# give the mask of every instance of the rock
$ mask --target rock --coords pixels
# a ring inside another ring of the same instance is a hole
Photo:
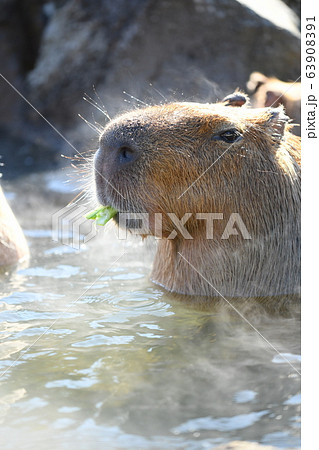
[[[272,0],[271,15],[268,3],[255,2],[250,0],[167,0],[159,2],[155,0],[96,0],[93,7],[89,0],[67,0],[45,3],[46,9],[36,7],[27,22],[34,42],[32,57],[23,70],[17,68],[21,62],[21,45],[19,51],[11,48],[11,43],[25,38],[25,29],[6,30],[6,45],[1,47],[1,54],[7,55],[7,66],[11,65],[14,69],[5,71],[10,81],[18,87],[32,104],[61,134],[81,151],[86,148],[85,136],[93,136],[78,117],[79,113],[90,120],[93,111],[98,122],[104,123],[105,117],[81,98],[86,93],[99,103],[93,85],[112,116],[126,108],[125,99],[136,105],[163,101],[163,97],[168,100],[214,101],[221,98],[238,87],[244,90],[250,73],[256,71],[285,80],[294,80],[300,75],[300,37],[298,29],[298,18],[281,0]],[[72,154],[76,152],[44,120],[39,114],[28,105],[2,80],[0,96],[9,96],[5,103],[11,114],[6,114],[6,108],[0,109],[0,125],[15,135],[32,142],[39,137],[57,151]],[[141,100],[137,101],[123,94],[124,90]],[[19,0],[0,0],[13,6]],[[40,0],[32,0],[32,4],[41,4]],[[46,20],[38,22],[43,15]],[[5,29],[3,23],[0,32]]]
[[[39,60],[35,68],[28,76],[29,87],[32,100],[44,115],[49,115],[54,122],[65,129],[76,121],[78,112],[87,112],[87,106],[82,98],[86,91],[92,94],[92,87],[104,81],[106,73],[114,71],[113,53],[125,35],[135,22],[136,16],[147,2],[146,0],[121,0],[116,2],[105,0],[96,1],[93,9],[92,2],[86,0],[74,1],[70,0],[65,6],[58,10],[47,27],[43,37]]]
[[[297,14],[300,19],[301,15],[301,0],[284,0],[284,1],[287,5],[290,8]]]
[[[0,0],[1,15],[0,20],[0,49],[1,67],[0,90],[0,153],[1,163],[5,165],[2,171],[5,179],[35,169],[43,169],[48,163],[56,160],[57,150],[57,136],[51,137],[43,136],[42,130],[32,124],[29,117],[31,108],[20,95],[29,96],[26,87],[26,76],[34,67],[37,60],[43,30],[49,19],[49,15],[44,13],[42,0]]]
[[[299,59],[300,43],[298,28],[292,19],[293,14],[280,0],[272,0],[283,28],[279,28],[267,12],[262,16],[251,8],[254,2],[249,2],[250,8],[235,0],[178,0],[161,2],[148,0],[115,3],[101,0],[94,10],[90,2],[69,2],[57,12],[45,32],[38,63],[29,76],[33,99],[44,114],[48,114],[61,126],[69,125],[75,121],[76,111],[83,112],[87,109],[81,99],[85,91],[94,96],[92,86],[96,86],[111,105],[111,112],[123,107],[123,100],[114,105],[125,90],[144,99],[149,96],[149,82],[166,96],[172,95],[168,90],[183,92],[184,97],[206,101],[213,100],[237,87],[244,87],[251,71],[258,70],[268,74],[272,72],[282,79],[295,79],[300,73]],[[152,96],[162,101],[153,90]]]

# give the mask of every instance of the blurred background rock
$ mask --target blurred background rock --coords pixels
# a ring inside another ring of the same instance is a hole
[[[106,117],[82,98],[86,94],[99,104],[104,106],[111,117],[122,111],[148,103],[179,100],[210,102],[218,100],[238,87],[245,90],[250,73],[256,71],[288,81],[293,81],[300,76],[300,36],[299,31],[300,1],[262,0],[116,0],[56,0],[52,1],[30,0],[0,0],[0,47],[1,73],[4,78],[0,78],[0,154],[5,165],[4,178],[14,177],[23,173],[46,169],[50,170],[64,163],[61,154],[72,155],[76,153],[73,146],[81,153],[97,147],[96,134],[80,119],[79,114],[91,122],[106,123]],[[73,145],[69,145],[13,88],[18,91]]]

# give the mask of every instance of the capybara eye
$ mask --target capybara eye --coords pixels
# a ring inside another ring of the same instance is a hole
[[[241,133],[237,130],[235,129],[231,129],[233,130],[228,130],[219,134],[219,138],[224,141],[228,143],[233,143],[238,140],[242,138],[242,137]]]

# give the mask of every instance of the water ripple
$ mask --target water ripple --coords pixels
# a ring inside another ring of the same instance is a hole
[[[205,417],[193,419],[186,422],[172,429],[173,434],[192,433],[196,431],[210,430],[225,431],[229,431],[242,429],[251,426],[257,422],[262,417],[269,413],[268,409],[263,411],[250,413],[246,414],[243,414],[232,417],[223,417],[219,418]]]

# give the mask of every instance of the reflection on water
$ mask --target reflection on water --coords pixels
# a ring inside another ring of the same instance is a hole
[[[300,370],[299,316],[296,312],[266,313],[262,306],[245,311],[246,317],[280,353],[282,357],[262,339],[253,328],[234,312],[221,305],[211,310],[191,307],[167,294],[147,280],[152,257],[139,241],[117,242],[111,229],[91,241],[79,252],[51,241],[50,234],[30,228],[28,236],[33,256],[30,266],[21,268],[13,274],[1,274],[0,325],[1,336],[0,357],[0,448],[47,449],[116,449],[206,449],[231,440],[248,440],[285,448],[298,448],[300,444]]]

